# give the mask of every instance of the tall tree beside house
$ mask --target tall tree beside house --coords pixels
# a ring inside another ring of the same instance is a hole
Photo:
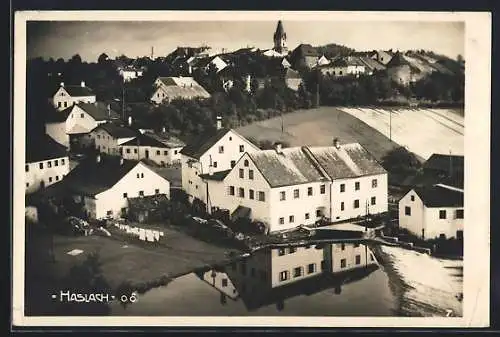
[[[100,64],[104,64],[107,60],[108,62],[109,58],[107,54],[105,53],[101,53],[103,54],[100,54],[97,61]]]

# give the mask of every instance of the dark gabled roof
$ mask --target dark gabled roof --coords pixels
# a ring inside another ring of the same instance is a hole
[[[101,160],[98,164],[95,157],[90,157],[83,161],[66,175],[63,181],[69,190],[76,193],[80,193],[84,195],[93,196],[107,190],[113,186],[119,181],[140,162],[133,160],[123,160],[123,164],[120,165],[120,158],[118,157],[101,156]]]
[[[364,63],[369,69],[376,70],[384,70],[386,67],[382,64],[375,60],[369,57],[364,56],[360,56],[362,57],[359,57],[360,61]]]
[[[420,69],[415,66],[405,58],[403,54],[397,52],[392,58],[386,65],[386,68],[392,68],[396,67],[407,66],[411,68],[411,70],[415,71],[416,72],[420,72]]]
[[[45,118],[45,122],[48,123],[64,122],[66,121],[74,106],[70,106],[60,111],[54,110],[56,109],[50,110],[49,109],[48,113]]]
[[[450,188],[446,188],[439,185],[433,185],[435,186],[416,187],[413,189],[417,194],[423,202],[426,207],[463,207],[464,201],[464,193]]]
[[[231,130],[226,128],[221,128],[220,130],[216,130],[215,133],[210,133],[200,136],[192,142],[188,144],[181,150],[181,154],[194,158],[198,159],[209,149],[214,145]]]
[[[423,164],[423,168],[426,169],[439,170],[448,172],[450,169],[450,165],[453,171],[464,171],[464,156],[456,155],[432,154],[427,161]]]
[[[93,91],[93,90],[88,87],[84,86],[72,85],[65,85],[64,88],[68,93],[70,96],[75,97],[89,96],[93,96],[95,95]]]
[[[83,110],[91,116],[97,121],[110,120],[115,119],[119,119],[120,115],[115,111],[111,109],[108,105],[102,102],[97,102],[93,103],[78,103],[77,105]]]
[[[26,147],[25,151],[26,157],[25,159],[26,163],[30,163],[69,156],[68,155],[66,148],[62,145],[57,142],[47,135],[42,135],[38,136],[28,135],[26,138]]]
[[[93,131],[96,130],[100,129],[104,130],[113,137],[116,138],[124,138],[137,137],[140,133],[137,131],[131,129],[122,125],[115,123],[103,123],[96,127]]]
[[[231,169],[230,169],[228,170],[227,170],[215,172],[211,175],[207,173],[208,174],[204,174],[198,175],[203,179],[208,180],[219,181],[223,181],[230,171],[231,173]]]

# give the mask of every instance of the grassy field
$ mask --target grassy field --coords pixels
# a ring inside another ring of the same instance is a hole
[[[330,145],[335,137],[339,138],[342,143],[358,142],[370,152],[373,156],[379,160],[389,151],[393,148],[398,146],[395,142],[391,142],[388,138],[378,131],[357,118],[334,107],[321,107],[321,108],[306,110],[300,110],[283,115],[283,118],[279,117],[254,123],[237,129],[239,133],[246,137],[251,137],[257,140],[286,141],[292,146],[311,145],[311,146]],[[283,133],[281,129],[283,119]]]

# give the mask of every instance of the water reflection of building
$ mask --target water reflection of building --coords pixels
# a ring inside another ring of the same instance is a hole
[[[340,294],[342,290],[342,285],[364,278],[379,267],[372,252],[366,245],[349,243],[334,244],[312,245],[296,247],[270,248],[255,252],[251,257],[234,262],[227,266],[198,273],[199,277],[221,292],[221,303],[225,303],[225,296],[234,300],[241,298],[248,310],[253,310],[275,303],[279,311],[284,308],[285,300],[300,295],[311,295],[327,289],[334,289],[336,294]]]

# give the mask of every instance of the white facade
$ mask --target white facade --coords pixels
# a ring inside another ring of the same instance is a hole
[[[132,80],[133,79],[140,77],[143,75],[143,71],[142,70],[126,69],[120,69],[119,73],[122,78],[123,78],[124,82],[128,82]]]
[[[69,148],[70,144],[70,138],[66,131],[66,122],[64,121],[62,122],[50,122],[45,124],[45,133],[48,135],[57,142],[67,148]]]
[[[357,65],[337,66],[331,65],[333,66],[323,67],[325,68],[320,68],[321,73],[324,75],[329,75],[339,77],[351,75],[355,75],[364,74],[366,70],[365,66],[359,65]]]
[[[95,145],[95,147],[99,152],[112,155],[120,155],[120,145],[126,142],[135,138],[133,137],[117,138],[111,135],[105,130],[101,128],[97,128],[91,132],[91,136]]]
[[[209,173],[210,169],[214,172],[222,171],[231,169],[231,165],[236,163],[245,152],[254,152],[259,150],[256,146],[232,130],[231,129],[198,158],[193,158],[186,155],[182,154],[181,158],[182,172],[182,187],[189,196],[191,200],[198,198],[207,204],[206,191],[206,185],[198,175]]]
[[[57,91],[52,98],[52,103],[57,110],[62,110],[75,104],[80,103],[93,103],[97,100],[95,95],[85,96],[71,96],[65,88],[62,85]],[[83,88],[86,84],[82,82]]]
[[[89,114],[79,106],[75,105],[66,120],[66,133],[71,135],[72,134],[76,134],[89,133],[99,125],[105,123],[105,120],[101,121],[97,121]]]
[[[86,208],[92,218],[101,219],[107,217],[119,217],[122,213],[124,208],[128,207],[128,198],[132,198],[141,196],[151,196],[157,194],[164,194],[170,199],[170,183],[165,179],[142,163],[140,162],[113,186],[109,189],[94,196],[95,198],[85,197]]]
[[[423,201],[415,191],[411,189],[399,202],[399,226],[424,239],[433,239],[444,235],[447,238],[457,238],[457,236],[463,235],[464,221],[464,207],[429,207],[425,206]]]
[[[128,145],[120,145],[121,150],[118,151],[121,152],[124,159],[138,160],[145,159],[149,159],[153,161],[157,164],[162,166],[169,165],[181,162],[181,156],[180,152],[182,147],[171,148],[163,147],[144,146]]]
[[[205,71],[209,69],[211,64],[217,69],[217,73],[218,72],[222,70],[228,66],[228,64],[218,56],[216,56],[216,57],[212,59],[210,63],[205,67]]]
[[[26,193],[31,193],[39,190],[42,186],[46,187],[62,180],[69,171],[69,159],[66,155],[65,157],[53,158],[49,160],[40,161],[28,163],[25,164],[25,189]]]

